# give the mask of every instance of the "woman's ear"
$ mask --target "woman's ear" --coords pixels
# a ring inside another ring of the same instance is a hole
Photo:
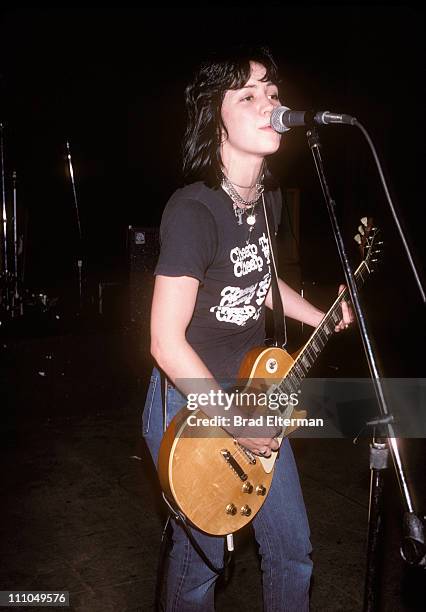
[[[220,127],[220,144],[223,145],[227,140],[228,135],[224,127]]]

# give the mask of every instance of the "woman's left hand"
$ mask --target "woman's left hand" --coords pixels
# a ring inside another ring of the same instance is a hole
[[[335,331],[338,332],[348,328],[350,324],[354,321],[354,314],[351,306],[344,300],[342,300],[341,305],[342,312],[343,318],[337,326],[336,324]],[[338,295],[347,288],[344,284],[339,286]]]

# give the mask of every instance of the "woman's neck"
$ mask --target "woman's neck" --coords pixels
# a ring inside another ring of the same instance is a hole
[[[223,171],[225,175],[244,199],[248,199],[255,189],[256,183],[259,183],[262,177],[263,167],[263,160],[261,160],[255,164],[247,164],[243,166],[239,164],[224,164]]]

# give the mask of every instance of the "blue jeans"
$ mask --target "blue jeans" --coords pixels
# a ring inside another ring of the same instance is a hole
[[[263,583],[263,598],[265,612],[304,612],[309,610],[309,588],[312,569],[310,536],[308,522],[296,466],[289,441],[284,439],[275,467],[271,489],[261,509],[252,522],[261,557],[261,564]],[[218,576],[209,569],[194,549],[181,526],[175,523],[173,527],[173,545],[169,557],[167,581],[167,612],[209,612],[214,610],[214,587]],[[163,414],[161,380],[158,370],[153,369],[143,414],[143,434],[156,466],[163,430]],[[223,567],[225,538],[208,535],[192,528],[192,533],[214,566]],[[186,403],[185,398],[173,387],[169,387],[167,401],[167,426],[173,417]]]

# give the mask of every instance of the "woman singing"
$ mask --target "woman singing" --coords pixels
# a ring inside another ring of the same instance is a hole
[[[193,381],[202,381],[210,388],[219,389],[221,379],[235,380],[244,354],[265,342],[265,307],[272,308],[270,247],[263,208],[263,199],[272,212],[276,232],[281,210],[281,194],[268,168],[267,158],[278,150],[282,136],[270,127],[271,111],[280,105],[277,66],[266,48],[240,49],[226,55],[217,56],[202,65],[185,91],[188,120],[183,149],[186,186],[173,193],[164,211],[161,226],[161,251],[157,265],[151,317],[151,351],[157,365],[153,372],[143,415],[144,435],[155,464],[164,429],[160,369],[168,379],[166,425],[184,405]],[[252,522],[262,561],[264,609],[268,612],[301,612],[309,608],[309,589],[312,566],[308,523],[296,467],[289,441],[285,437],[277,459],[271,489],[261,509]],[[168,562],[166,610],[179,612],[214,610],[214,588],[217,575],[204,563],[179,524],[174,524],[173,544]],[[279,278],[279,288],[286,315],[313,327],[318,325],[324,315]],[[231,429],[227,431],[254,454],[267,457],[278,449],[277,430],[271,427],[259,437],[245,437]],[[224,538],[208,535],[193,528],[193,536],[216,567],[223,565]],[[345,305],[338,331],[350,323],[352,316]]]

